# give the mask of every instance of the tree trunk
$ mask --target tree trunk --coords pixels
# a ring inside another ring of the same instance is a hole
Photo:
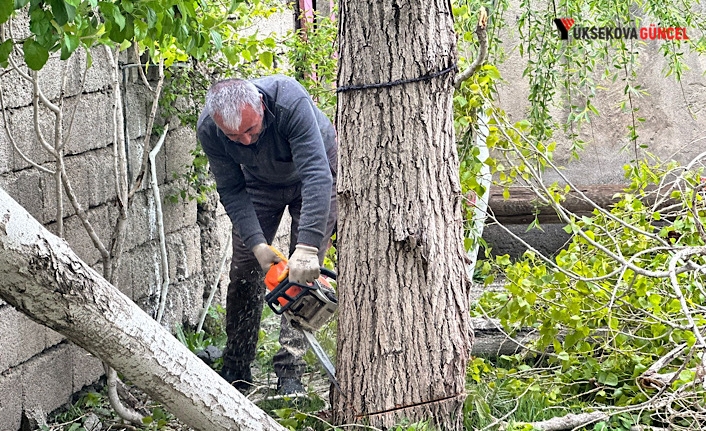
[[[461,408],[465,399],[465,370],[472,340],[469,318],[468,281],[465,272],[460,187],[452,117],[453,71],[456,59],[455,42],[450,4],[441,0],[426,2],[366,2],[344,0],[340,1],[340,53],[338,130],[340,138],[339,207],[339,306],[337,375],[342,391],[333,395],[334,417],[337,423],[360,422],[387,429],[403,418],[415,421],[431,419],[440,428],[460,430],[462,426]]]
[[[0,297],[34,320],[62,334],[68,339],[106,362],[155,400],[164,404],[168,410],[185,423],[199,430],[285,430],[281,426],[229,385],[141,309],[75,255],[66,242],[47,231],[7,194],[0,188]]]

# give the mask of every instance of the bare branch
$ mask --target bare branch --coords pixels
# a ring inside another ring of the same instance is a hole
[[[673,289],[676,294],[681,306],[682,312],[687,319],[691,328],[691,329],[700,345],[706,345],[706,341],[700,331],[693,317],[682,291],[677,278],[676,266],[679,261],[694,255],[706,255],[706,246],[701,246],[699,247],[691,247],[677,251],[672,257],[669,262],[669,276]],[[702,360],[702,367],[706,367],[706,356]]]
[[[150,92],[155,93],[155,90],[151,86],[148,80],[144,71],[141,66],[140,56],[138,50],[139,49],[138,45],[135,41],[132,46],[135,55],[138,72],[141,78],[143,83],[147,88]]]
[[[40,143],[45,150],[50,154],[56,158],[57,154],[54,148],[48,143],[41,130],[39,122],[39,95],[41,91],[38,84],[38,80],[37,73],[33,71],[31,80],[33,87],[33,121],[34,125],[35,133]]]
[[[62,74],[62,81],[59,99],[58,110],[53,111],[55,115],[54,124],[54,145],[56,170],[55,179],[56,215],[56,225],[58,236],[64,237],[64,225],[63,221],[64,207],[64,200],[60,166],[64,164],[64,159],[63,120],[63,106],[66,83],[66,64],[64,63]],[[34,74],[36,81],[39,75]]]
[[[140,414],[129,408],[124,406],[120,400],[117,390],[118,380],[117,371],[105,362],[103,364],[106,375],[106,384],[108,391],[108,397],[111,405],[117,414],[122,418],[135,425],[143,426],[142,418],[144,417]]]
[[[154,197],[157,227],[159,236],[161,256],[162,278],[162,286],[159,307],[156,319],[158,323],[161,323],[165,308],[170,281],[169,272],[169,268],[164,228],[163,213],[161,203],[161,199],[156,168],[156,156],[159,152],[163,144],[169,128],[166,123],[164,131],[154,148],[149,154],[149,158],[151,169],[151,185]]]
[[[127,196],[130,200],[140,188],[142,184],[147,168],[150,149],[150,139],[158,106],[164,79],[164,60],[161,58],[158,66],[159,74],[159,79],[155,91],[152,107],[148,121],[145,137],[141,167],[131,190]]]
[[[232,241],[225,240],[223,248],[219,262],[219,267],[212,283],[208,298],[203,308],[196,331],[198,333],[202,331],[203,326],[207,314],[216,292],[220,279],[222,273],[225,266],[226,259],[228,255],[229,247]]]
[[[706,231],[700,217],[699,212],[697,208],[697,200],[699,193],[706,189],[706,182],[705,178],[700,180],[703,181],[694,188],[692,198],[690,210],[692,212],[693,218],[695,224],[700,237],[706,242]]]
[[[79,219],[82,223],[94,245],[99,251],[103,260],[104,270],[109,261],[110,257],[108,250],[105,247],[89,220],[88,215],[81,206],[77,198],[65,169],[65,164],[60,165],[62,181],[67,195]]]
[[[687,346],[686,344],[680,344],[657,361],[640,375],[637,379],[637,381],[642,387],[647,388],[660,389],[672,383],[675,373],[660,374],[659,371],[673,361]]]
[[[485,7],[481,6],[479,12],[479,17],[478,24],[475,31],[479,41],[479,45],[478,54],[473,63],[468,68],[457,75],[454,80],[454,85],[456,89],[460,88],[462,83],[476,73],[477,71],[486,59],[488,54],[487,31],[488,14]]]
[[[557,431],[577,429],[597,422],[604,421],[611,417],[608,413],[601,411],[596,411],[589,413],[571,414],[542,421],[527,423],[529,425],[534,429],[545,431]]]
[[[120,89],[119,76],[119,66],[115,57],[111,49],[106,45],[104,49],[112,68],[112,74],[113,102],[112,112],[113,126],[113,140],[114,172],[115,178],[116,194],[120,208],[121,216],[127,217],[128,195],[127,172],[127,164],[125,148],[125,139],[122,106],[122,97]]]

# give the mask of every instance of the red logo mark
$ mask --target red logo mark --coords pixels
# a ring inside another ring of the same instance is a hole
[[[560,19],[562,23],[562,24],[566,30],[568,32],[575,23],[575,20],[571,18],[562,18]]]

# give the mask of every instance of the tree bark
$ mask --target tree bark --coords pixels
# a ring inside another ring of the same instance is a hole
[[[164,404],[167,409],[186,424],[199,430],[285,430],[279,424],[245,398],[129,299],[76,256],[65,241],[55,236],[45,229],[4,191],[0,188],[0,297],[34,320],[59,332],[71,341],[108,363],[155,400]]]
[[[465,269],[459,176],[452,115],[453,79],[456,51],[450,3],[440,0],[425,2],[364,2],[345,0],[340,1],[340,55],[338,120],[340,167],[338,184],[339,220],[339,306],[337,375],[342,391],[333,395],[334,418],[337,423],[360,422],[387,429],[403,418],[415,421],[431,419],[438,428],[461,430],[465,388],[465,370],[472,342],[469,320],[468,282]]]

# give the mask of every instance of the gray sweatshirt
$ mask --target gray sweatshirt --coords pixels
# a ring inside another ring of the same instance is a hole
[[[254,182],[286,186],[302,182],[302,207],[299,227],[298,242],[318,247],[322,243],[328,215],[333,182],[337,169],[337,143],[333,126],[326,116],[317,108],[308,93],[295,79],[281,75],[276,75],[252,80],[262,95],[265,105],[264,126],[257,143],[247,146],[234,142],[227,138],[207,113],[202,112],[197,124],[197,136],[209,160],[211,170],[215,177],[221,201],[245,245],[250,249],[265,240],[252,204],[246,190],[246,184]]]

